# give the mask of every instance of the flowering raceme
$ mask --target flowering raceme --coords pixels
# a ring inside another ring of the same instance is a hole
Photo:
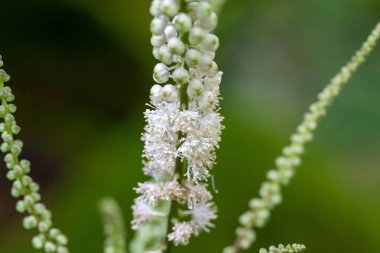
[[[219,38],[211,32],[215,29],[218,20],[212,4],[207,1],[194,1],[162,0],[153,0],[150,11],[153,16],[151,25],[153,52],[154,57],[160,62],[154,67],[153,79],[157,83],[151,88],[149,109],[145,111],[146,126],[142,139],[144,143],[144,173],[152,179],[147,182],[138,184],[136,191],[139,195],[132,208],[134,217],[132,224],[132,229],[138,229],[147,224],[154,218],[161,217],[168,220],[167,240],[172,242],[176,245],[186,245],[193,234],[197,235],[202,231],[207,231],[214,226],[211,221],[217,217],[216,208],[212,201],[212,195],[208,189],[208,181],[211,176],[211,171],[216,159],[215,151],[219,146],[223,118],[217,111],[219,107],[219,86],[221,82],[222,74],[214,60],[216,51],[219,46]],[[160,209],[164,202],[170,203],[170,210],[165,212]]]
[[[146,124],[142,138],[144,143],[143,160],[143,173],[150,179],[138,184],[135,190],[138,195],[132,207],[133,219],[131,223],[132,229],[136,230],[135,237],[130,241],[129,252],[136,253],[170,253],[173,246],[187,245],[193,235],[197,236],[202,232],[209,232],[214,226],[213,222],[217,217],[217,211],[209,185],[212,175],[211,171],[216,161],[216,154],[221,138],[223,117],[219,113],[220,94],[219,89],[223,75],[214,60],[219,44],[219,39],[213,32],[219,22],[216,12],[225,0],[152,0],[150,11],[153,17],[150,28],[152,35],[153,56],[159,61],[154,68],[153,77],[155,84],[151,87],[149,108],[144,113]],[[275,168],[268,171],[266,180],[262,184],[259,191],[259,196],[250,200],[248,210],[240,216],[239,226],[236,230],[236,240],[224,249],[223,253],[236,253],[250,248],[256,239],[256,230],[265,226],[269,219],[274,208],[282,202],[282,188],[290,182],[301,162],[306,144],[312,140],[319,123],[343,88],[374,48],[380,37],[380,24],[378,24],[359,50],[322,91],[315,102],[311,105],[290,141],[275,162]],[[5,154],[4,160],[7,168],[7,178],[13,182],[11,192],[12,196],[19,199],[16,206],[16,211],[27,214],[22,223],[26,229],[35,229],[39,232],[32,240],[33,246],[48,253],[69,253],[66,236],[53,226],[51,212],[42,204],[38,185],[30,176],[30,161],[20,158],[24,142],[15,138],[20,131],[14,116],[17,107],[13,104],[15,98],[10,88],[4,85],[10,78],[2,68],[3,62],[0,55],[0,119],[4,119],[0,124],[1,140],[0,151]],[[104,253],[127,253],[126,234],[121,210],[116,201],[107,197],[101,201],[100,206],[104,224],[105,237]],[[259,253],[292,253],[305,251],[305,246],[300,244],[284,245],[280,244],[278,247],[272,246],[268,249],[261,249]]]

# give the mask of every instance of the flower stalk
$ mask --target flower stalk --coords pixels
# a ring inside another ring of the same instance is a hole
[[[306,248],[304,245],[300,244],[296,244],[288,245],[285,246],[281,244],[277,247],[273,246],[270,246],[268,250],[263,248],[261,249],[260,249],[259,253],[295,253],[302,252],[306,250]]]
[[[47,253],[69,253],[67,246],[68,238],[57,229],[53,227],[51,212],[41,202],[41,196],[39,192],[39,185],[28,175],[31,169],[31,165],[29,161],[25,159],[20,159],[23,146],[23,142],[15,137],[21,130],[17,124],[13,114],[16,112],[16,106],[12,103],[16,97],[12,93],[11,88],[4,84],[10,80],[10,78],[3,69],[0,69],[0,96],[1,100],[0,111],[0,118],[4,120],[0,125],[1,137],[3,141],[1,144],[0,149],[5,155],[4,160],[8,169],[7,178],[13,182],[11,193],[14,198],[20,198],[16,206],[16,210],[27,215],[23,220],[23,225],[26,230],[34,229],[38,229],[38,234],[33,238],[32,243],[33,247],[37,249],[42,249]],[[0,68],[4,65],[0,55]]]
[[[214,10],[214,6],[210,1],[180,0],[153,0],[150,11],[153,17],[151,24],[153,55],[159,62],[154,68],[153,80],[157,83],[151,88],[150,105],[152,109],[148,109],[145,113],[147,124],[142,138],[145,144],[144,149],[144,173],[152,179],[137,186],[136,191],[140,196],[136,198],[133,208],[134,218],[131,226],[137,230],[144,230],[145,226],[150,226],[158,219],[166,219],[167,224],[166,235],[160,239],[165,242],[158,248],[153,248],[147,244],[147,250],[163,250],[170,253],[172,246],[186,245],[192,235],[196,235],[213,227],[212,220],[216,218],[216,208],[212,201],[212,196],[208,189],[208,182],[211,176],[211,169],[215,162],[215,151],[219,146],[221,132],[223,128],[221,124],[222,118],[217,111],[219,104],[219,88],[222,74],[214,60],[216,51],[219,46],[219,38],[212,33],[216,26],[218,19]],[[160,207],[168,202],[170,208],[167,212],[163,212]]]
[[[272,210],[282,202],[282,197],[281,188],[289,183],[295,173],[295,169],[301,165],[301,155],[303,154],[306,143],[310,142],[313,138],[314,133],[320,121],[326,114],[328,108],[360,66],[372,51],[376,44],[380,36],[380,22],[371,33],[362,46],[351,59],[338,73],[322,91],[318,96],[318,100],[310,106],[309,111],[304,115],[304,119],[290,139],[290,144],[283,149],[282,154],[275,160],[276,169],[270,170],[267,174],[267,179],[261,186],[258,197],[249,201],[249,210],[240,216],[239,222],[240,224],[236,231],[237,238],[233,245],[229,246],[224,249],[224,253],[235,253],[241,250],[249,249],[256,238],[256,234],[255,229],[264,227],[269,219]]]
[[[106,238],[104,245],[104,253],[127,253],[126,246],[126,234],[124,224],[124,220],[120,208],[118,204],[115,200],[109,198],[105,198],[100,203],[100,209],[102,218],[104,225],[104,231]]]

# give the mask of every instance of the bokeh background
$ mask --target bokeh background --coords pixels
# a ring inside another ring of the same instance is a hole
[[[70,0],[65,1],[39,0],[0,0],[0,52],[5,60],[7,72],[12,76],[11,86],[16,95],[18,108],[17,119],[23,130],[21,135],[26,147],[23,156],[31,160],[33,164],[32,176],[41,184],[44,200],[53,211],[55,224],[69,235],[72,252],[102,253],[103,234],[97,208],[98,200],[105,196],[113,196],[119,201],[125,213],[127,227],[131,217],[130,206],[135,195],[132,189],[142,178],[140,135],[144,125],[143,114],[152,82],[152,70],[154,63],[149,42],[149,1],[133,0],[120,1]],[[217,165],[214,172],[219,193],[216,198],[219,209],[219,218],[213,231],[192,240],[190,246],[178,248],[174,252],[220,252],[225,245],[233,240],[238,215],[246,210],[248,199],[256,195],[261,181],[300,120],[307,107],[315,98],[317,93],[349,58],[380,19],[380,2],[376,0],[292,0],[288,1],[248,0],[227,0],[217,32],[222,40],[217,60],[224,73],[222,112],[227,119]],[[326,252],[379,252],[380,232],[380,98],[380,47],[373,54],[346,88],[323,121],[316,135],[316,140],[308,146],[304,162],[291,185],[285,189],[285,201],[274,213],[267,227],[259,231],[257,244],[248,252],[257,252],[259,247],[280,243],[301,242],[307,244],[309,253]],[[22,253],[35,252],[29,245],[34,232],[25,232],[21,225],[21,216],[14,211],[15,201],[9,195],[11,184],[5,180],[6,169],[2,164],[0,182],[0,252]]]

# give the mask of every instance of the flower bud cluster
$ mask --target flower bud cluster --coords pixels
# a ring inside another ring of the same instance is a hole
[[[108,198],[102,200],[100,204],[100,208],[103,221],[104,225],[104,231],[106,238],[104,245],[104,253],[126,253],[126,241],[125,243],[126,235],[124,225],[124,220],[122,216],[120,208],[116,201],[112,199]]]
[[[277,247],[273,246],[270,246],[268,250],[263,248],[261,249],[260,249],[259,253],[293,253],[302,252],[306,250],[306,248],[304,245],[300,244],[296,244],[288,245],[285,246],[281,244]]]
[[[20,132],[20,128],[17,124],[13,114],[16,110],[16,106],[11,103],[15,98],[10,88],[4,85],[5,82],[9,81],[9,77],[4,70],[0,69],[0,97],[2,102],[0,106],[0,117],[5,121],[0,124],[1,137],[3,141],[0,147],[1,152],[5,154],[4,160],[8,169],[7,176],[9,180],[13,181],[13,185],[11,191],[12,196],[20,199],[17,203],[16,210],[21,213],[25,213],[26,217],[23,220],[23,225],[25,229],[38,229],[38,235],[33,238],[32,243],[36,249],[42,249],[48,253],[56,252],[57,253],[68,253],[67,245],[68,239],[57,229],[53,227],[52,220],[52,214],[41,202],[41,197],[39,193],[39,185],[28,175],[30,171],[30,161],[19,158],[23,147],[23,142],[14,137]],[[0,68],[3,64],[0,55]]]
[[[153,218],[168,215],[156,210],[162,201],[169,201],[174,206],[187,207],[180,213],[191,220],[177,221],[173,224],[173,231],[168,235],[168,239],[177,245],[187,244],[191,234],[198,234],[201,230],[208,231],[213,225],[210,221],[216,218],[216,208],[211,202],[212,196],[208,189],[207,182],[211,175],[210,170],[215,163],[215,151],[219,146],[223,118],[217,111],[219,104],[219,88],[222,78],[222,74],[214,60],[216,51],[219,46],[219,38],[211,32],[216,28],[218,20],[212,4],[208,1],[153,0],[150,11],[153,16],[151,24],[153,55],[159,62],[154,68],[153,78],[156,83],[151,89],[150,94],[152,109],[145,111],[145,117],[147,124],[142,138],[145,144],[144,149],[144,173],[152,177],[152,181],[140,184],[136,191],[140,195],[133,206],[134,219],[131,226],[136,229]]]
[[[223,253],[235,253],[242,249],[248,249],[255,240],[255,233],[254,228],[260,228],[265,226],[270,217],[271,211],[273,208],[282,202],[282,195],[281,190],[282,186],[287,185],[295,173],[295,169],[301,164],[301,156],[304,151],[305,144],[311,141],[318,124],[322,117],[326,115],[327,109],[338,95],[344,86],[371,52],[380,36],[380,23],[374,30],[357,53],[352,57],[350,62],[340,70],[340,71],[323,90],[318,96],[318,100],[310,106],[309,110],[304,116],[303,122],[297,128],[296,133],[291,136],[289,145],[282,150],[282,155],[275,160],[276,169],[270,170],[267,174],[267,180],[261,185],[258,198],[253,198],[249,203],[250,210],[240,216],[239,222],[242,225],[236,230],[237,238],[233,246],[226,247]]]

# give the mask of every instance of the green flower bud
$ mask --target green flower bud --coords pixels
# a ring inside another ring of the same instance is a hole
[[[173,38],[169,39],[168,44],[168,48],[169,50],[172,54],[181,55],[185,52],[185,46],[181,39],[174,37],[176,38]]]
[[[47,253],[55,252],[57,248],[55,244],[52,242],[46,242],[44,248]]]
[[[15,180],[16,176],[16,173],[15,172],[11,170],[12,171],[8,171],[6,175],[6,177],[10,180]]]
[[[0,150],[4,153],[8,151],[9,151],[10,147],[11,146],[7,143],[2,143],[0,146]]]
[[[38,228],[39,232],[44,233],[48,231],[51,225],[51,224],[48,223],[44,221],[43,221],[39,223]]]
[[[173,85],[168,84],[163,87],[161,91],[161,97],[167,101],[168,102],[174,102],[178,101],[178,92],[175,86]]]
[[[207,34],[204,39],[202,43],[202,46],[207,50],[214,52],[219,48],[219,39],[216,35],[212,34]]]
[[[62,246],[59,246],[57,249],[57,253],[68,253],[69,252],[67,248]]]
[[[213,60],[212,65],[210,69],[207,73],[207,76],[210,78],[215,78],[219,72],[219,69],[215,61],[214,62]]]
[[[21,192],[23,190],[23,186],[21,182],[22,181],[17,180],[13,182],[12,188],[16,191]]]
[[[21,129],[18,125],[13,125],[11,128],[12,133],[15,134],[19,134]]]
[[[162,46],[165,42],[165,38],[166,39],[164,35],[153,35],[151,38],[151,43],[153,47],[158,47]]]
[[[168,65],[172,64],[173,60],[173,56],[166,45],[164,45],[159,48],[158,56],[159,60],[167,65]]]
[[[168,21],[163,18],[154,18],[151,23],[150,29],[152,34],[157,35],[163,35],[165,29]]]
[[[206,36],[206,32],[201,28],[197,27],[195,27],[191,29],[189,35],[189,42],[193,45],[197,45],[201,43],[205,37]]]
[[[175,82],[179,84],[184,84],[189,82],[189,73],[186,69],[182,67],[177,67],[173,73],[172,77]]]
[[[31,229],[36,228],[38,224],[38,222],[35,216],[31,215],[32,216],[28,216],[23,219],[23,224],[24,228],[28,230]]]
[[[164,32],[167,39],[168,40],[172,38],[178,37],[177,36],[177,30],[171,25],[170,25],[166,27]]]
[[[181,33],[185,33],[189,31],[192,27],[192,20],[190,16],[184,13],[181,13],[176,16],[173,21],[174,25],[174,26],[177,30],[177,31]]]
[[[159,16],[161,13],[161,0],[153,0],[150,7],[150,12],[152,16]]]
[[[188,49],[186,53],[185,59],[186,63],[189,67],[196,67],[199,63],[201,59],[202,55],[201,54],[198,50],[192,49]]]
[[[61,234],[57,236],[56,235],[56,240],[58,244],[62,245],[66,245],[68,242],[68,241],[67,237]]]
[[[26,206],[24,201],[23,200],[19,200],[16,204],[16,210],[20,213],[24,213],[26,210]]]
[[[201,58],[199,64],[199,68],[204,72],[206,72],[210,70],[213,66],[213,62],[212,58],[208,55],[204,54]]]
[[[161,93],[162,87],[160,85],[156,84],[157,85],[153,85],[150,91],[150,95],[153,97],[159,97]]]
[[[201,110],[205,110],[213,107],[216,101],[216,99],[213,93],[208,91],[203,94],[203,96],[199,99],[198,103]]]
[[[32,244],[35,249],[42,249],[44,247],[45,241],[43,237],[39,235],[40,236],[35,236],[32,240]]]
[[[211,15],[201,21],[200,26],[204,29],[208,31],[211,31],[215,29],[218,23],[218,18],[216,14],[215,13],[211,13]]]
[[[197,18],[202,20],[208,17],[213,13],[212,6],[206,1],[201,1],[196,8],[196,16]]]
[[[180,7],[177,1],[173,0],[163,0],[161,4],[161,12],[170,17],[174,17],[178,12]]]
[[[189,97],[192,98],[198,97],[202,94],[203,90],[203,84],[201,80],[198,79],[194,79],[190,81],[187,91]]]
[[[154,70],[153,79],[158,83],[165,83],[169,80],[170,74],[169,69],[166,65],[162,63],[159,63],[155,66]]]
[[[4,70],[0,69],[0,83],[1,81],[4,82],[8,82],[10,79],[10,77]]]

